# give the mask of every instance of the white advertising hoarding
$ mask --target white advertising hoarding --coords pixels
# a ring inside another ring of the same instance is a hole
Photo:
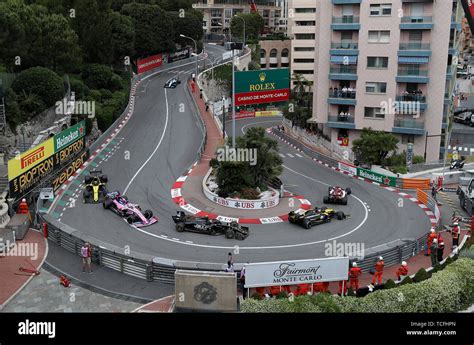
[[[279,285],[293,285],[306,283],[347,280],[348,276],[349,262],[349,257],[336,257],[330,258],[304,260],[294,260],[274,262],[269,262],[250,264],[246,265],[245,272],[245,288],[256,287],[261,287]]]
[[[357,175],[357,169],[356,167],[346,163],[340,162],[338,162],[338,168],[342,171],[344,171],[348,173],[353,175]]]

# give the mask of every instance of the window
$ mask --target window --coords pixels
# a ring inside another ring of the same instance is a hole
[[[354,8],[353,5],[342,5],[342,13],[343,17],[348,16],[353,16],[354,12]]]
[[[388,67],[388,57],[368,57],[367,60],[367,68],[387,69]]]
[[[364,117],[367,118],[384,119],[385,117],[385,115],[382,108],[369,107],[365,107],[364,110]]]
[[[306,52],[315,51],[315,47],[294,47],[294,51],[297,52]]]
[[[297,26],[315,26],[316,24],[316,22],[314,21],[297,21],[295,22]]]
[[[272,49],[270,52],[270,57],[274,57],[273,58],[277,57],[277,51],[276,49]]]
[[[415,136],[414,135],[404,134],[401,136],[401,140],[402,144],[406,144],[410,143],[414,144],[415,138]]]
[[[352,32],[350,31],[342,31],[341,34],[341,41],[352,41]]]
[[[390,35],[390,31],[369,31],[369,35],[368,40],[369,43],[388,43],[389,41]]]
[[[293,73],[296,74],[314,74],[314,70],[293,70]]]
[[[391,14],[391,4],[371,4],[370,7],[370,15],[373,16],[390,16]]]
[[[381,82],[366,82],[366,92],[369,93],[386,93],[386,87],[387,83]]]
[[[292,61],[295,63],[314,63],[314,59],[312,58],[296,58]]]
[[[409,31],[409,41],[412,42],[421,42],[422,40],[422,32],[421,30],[418,30],[414,31]]]
[[[304,40],[314,40],[315,38],[315,34],[308,33],[305,33],[301,34],[295,34],[295,39]]]
[[[316,8],[296,8],[295,11],[295,13],[316,13]]]
[[[424,4],[420,3],[412,3],[410,7],[411,13],[410,13],[413,18],[421,18],[423,17],[424,9]]]

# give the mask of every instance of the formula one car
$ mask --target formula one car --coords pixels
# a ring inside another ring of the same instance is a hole
[[[249,236],[249,228],[240,225],[236,222],[225,223],[215,219],[210,219],[207,217],[186,216],[183,211],[178,211],[176,216],[171,216],[176,225],[176,231],[181,232],[186,231],[204,234],[215,235],[225,234],[226,239],[232,239],[243,240]]]
[[[347,205],[348,201],[348,197],[351,193],[351,189],[349,188],[344,189],[344,188],[338,186],[332,187],[334,186],[330,186],[329,188],[328,186],[328,195],[323,198],[323,202],[326,204],[327,203],[346,205]]]
[[[85,176],[84,180],[83,201],[85,203],[98,203],[103,201],[107,193],[106,184],[108,181],[107,175],[102,174],[102,170],[96,170],[94,171],[90,171],[90,174]]]
[[[173,77],[166,82],[164,86],[166,88],[176,88],[178,84],[182,83],[181,82],[179,78],[180,77]]]
[[[147,210],[144,212],[142,212],[141,208],[138,204],[134,204],[128,201],[128,197],[122,195],[117,191],[107,194],[103,204],[104,209],[109,209],[111,210],[120,216],[126,219],[129,224],[137,227],[141,227],[148,226],[154,224],[158,221],[158,217],[153,216],[152,210]]]
[[[330,222],[334,218],[341,220],[346,219],[348,216],[341,211],[336,211],[332,209],[325,207],[320,208],[316,207],[314,209],[306,210],[291,211],[288,215],[289,222],[293,224],[298,224],[303,226],[304,228],[309,229],[314,225],[317,225]]]

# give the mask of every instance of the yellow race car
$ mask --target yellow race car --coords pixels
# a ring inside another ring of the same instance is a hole
[[[85,203],[99,203],[103,202],[107,194],[106,184],[108,181],[107,175],[102,174],[101,170],[90,171],[90,174],[85,176],[84,180],[83,201]]]

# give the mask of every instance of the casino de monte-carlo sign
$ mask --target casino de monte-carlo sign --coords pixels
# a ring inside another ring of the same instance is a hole
[[[245,280],[245,288],[270,286],[279,285],[292,285],[309,283],[347,280],[348,276],[349,262],[349,257],[334,257],[330,258],[303,260],[295,260],[272,262],[253,263],[246,265]]]

